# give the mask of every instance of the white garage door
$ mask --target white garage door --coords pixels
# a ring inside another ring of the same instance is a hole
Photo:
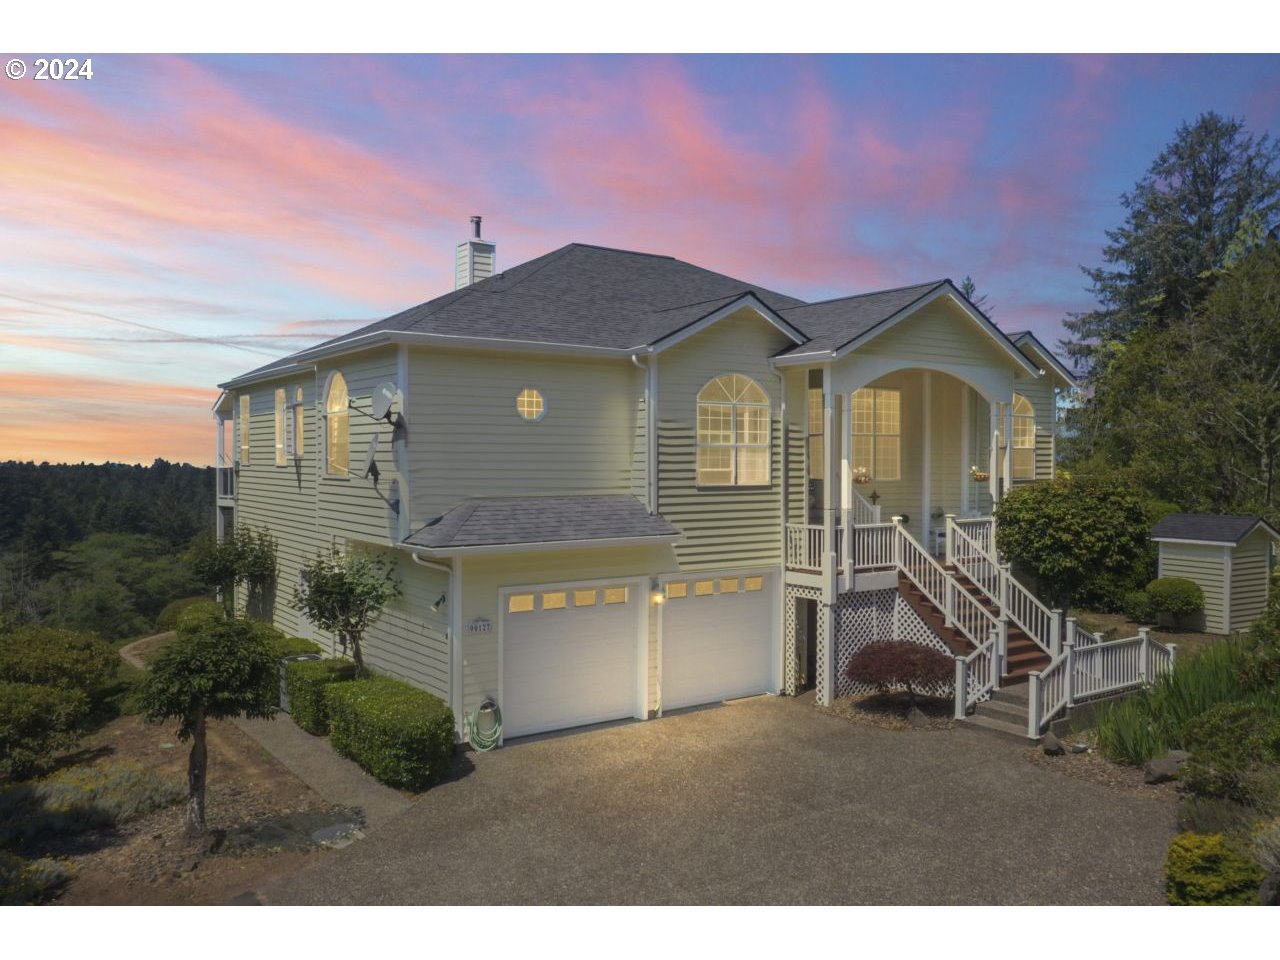
[[[662,607],[662,705],[665,710],[765,692],[772,688],[776,581],[769,575],[753,574],[744,576],[689,578],[665,583],[666,600]]]
[[[639,613],[644,598],[633,584],[569,587],[559,586],[532,588],[506,593],[503,599],[503,736],[514,737],[634,716],[638,706]]]

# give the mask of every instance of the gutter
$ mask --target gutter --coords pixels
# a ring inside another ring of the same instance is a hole
[[[658,454],[657,431],[657,418],[658,386],[656,362],[656,355],[650,347],[646,357],[646,362],[642,365],[639,360],[640,353],[633,353],[630,358],[635,367],[645,369],[646,451],[646,503],[650,515],[656,515],[658,511],[658,481],[657,460]]]

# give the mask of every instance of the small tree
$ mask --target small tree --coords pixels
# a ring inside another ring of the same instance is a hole
[[[879,693],[886,693],[896,688],[906,689],[910,705],[914,705],[917,691],[953,679],[955,671],[954,659],[938,650],[917,643],[901,641],[879,641],[867,645],[854,654],[846,669],[846,676],[851,680],[874,685]]]
[[[278,697],[279,673],[278,657],[270,642],[271,631],[263,625],[247,620],[218,620],[192,616],[179,623],[178,636],[152,662],[141,692],[144,719],[154,724],[176,719],[179,723],[178,736],[181,741],[193,741],[188,761],[188,799],[185,824],[188,836],[198,837],[205,832],[205,803],[207,764],[206,721],[236,717],[269,718],[274,715]]]
[[[188,562],[195,575],[216,590],[228,616],[234,613],[234,588],[241,578],[240,567],[240,543],[234,531],[229,531],[221,542],[206,532],[196,538],[188,554]]]
[[[996,541],[999,551],[1013,563],[1026,568],[1035,578],[1040,588],[1055,605],[1068,609],[1077,590],[1091,576],[1099,573],[1122,579],[1130,578],[1137,566],[1143,563],[1149,529],[1141,500],[1120,480],[1103,477],[1066,476],[1013,489],[996,507]]]
[[[365,675],[361,644],[366,628],[377,619],[385,605],[400,594],[399,584],[393,579],[390,561],[360,550],[343,554],[335,548],[327,555],[320,553],[300,570],[300,581],[294,593],[293,607],[322,628],[336,633],[344,651],[351,654],[357,677]]]
[[[277,569],[277,554],[276,541],[265,526],[255,531],[243,527],[237,535],[238,551],[237,571],[240,579],[247,587],[246,612],[251,616],[269,618],[273,604],[272,589],[276,581]]]

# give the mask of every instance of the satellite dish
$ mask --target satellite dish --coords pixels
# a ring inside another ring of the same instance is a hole
[[[398,387],[393,383],[388,382],[380,385],[374,390],[371,403],[372,407],[372,414],[375,419],[383,419],[388,416],[390,409],[398,394]]]
[[[376,433],[370,437],[364,461],[363,476],[367,477],[371,476],[376,486],[380,473],[375,460],[378,449],[379,438]]]

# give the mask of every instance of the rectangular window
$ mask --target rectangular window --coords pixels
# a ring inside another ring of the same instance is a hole
[[[695,582],[695,596],[702,596],[714,594],[714,580],[700,580]]]
[[[597,591],[593,589],[588,589],[584,590],[574,590],[574,603],[575,607],[593,606],[597,603]]]
[[[852,458],[851,468],[854,476],[865,476],[873,480],[890,481],[901,479],[900,446],[900,391],[896,389],[874,388],[863,388],[856,391],[851,398]]]
[[[720,586],[719,592],[722,594],[738,592],[739,582],[737,578],[723,578],[719,580]]]
[[[672,582],[665,585],[667,599],[676,598],[683,598],[687,597],[687,582]]]
[[[810,370],[808,375],[807,400],[807,450],[809,465],[809,479],[822,480],[824,476],[824,403],[821,370]]]
[[[534,610],[534,594],[513,594],[508,597],[508,605],[507,609],[509,613],[528,612]]]
[[[242,395],[239,399],[239,438],[240,460],[241,465],[250,465],[251,402],[249,395]]]
[[[760,592],[763,588],[763,577],[759,576],[754,576],[750,577],[746,577],[744,583],[746,592]]]
[[[604,604],[613,604],[626,603],[628,598],[628,588],[624,587],[613,587],[604,589]]]
[[[564,609],[567,605],[567,597],[565,592],[550,592],[542,594],[542,610]]]
[[[275,462],[277,466],[284,466],[287,462],[285,437],[286,411],[285,389],[277,388],[274,393],[274,432]]]
[[[294,398],[291,407],[289,422],[293,425],[291,431],[287,431],[287,451],[289,455],[298,458],[302,457],[305,451],[304,436],[305,428],[304,395],[302,386],[296,386],[293,392]]]

